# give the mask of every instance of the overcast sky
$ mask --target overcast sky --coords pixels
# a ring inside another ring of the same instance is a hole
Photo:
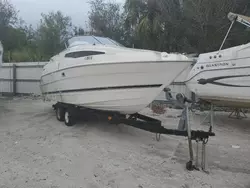
[[[85,23],[88,19],[89,4],[87,2],[90,0],[9,0],[15,7],[19,12],[19,16],[27,23],[36,26],[39,21],[41,17],[41,13],[46,13],[50,11],[55,11],[59,10],[63,12],[65,14],[71,17],[74,25],[76,25],[81,26],[85,28]],[[124,3],[124,0],[113,0],[120,3]]]

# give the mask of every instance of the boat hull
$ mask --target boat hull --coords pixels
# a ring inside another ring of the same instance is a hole
[[[199,57],[197,62],[191,70],[186,83],[187,87],[198,96],[198,98],[205,100],[212,103],[225,106],[242,107],[250,107],[250,67],[249,63],[250,57],[250,50],[249,44],[223,50],[219,55],[218,52],[204,54]]]
[[[190,65],[190,63],[186,61],[174,62],[162,61],[160,62],[140,62],[116,63],[93,65],[85,65],[58,70],[49,74],[43,75],[41,79],[41,89],[45,99],[72,104],[94,109],[119,112],[123,114],[132,114],[140,111],[153,101],[167,85],[171,84],[178,75]]]

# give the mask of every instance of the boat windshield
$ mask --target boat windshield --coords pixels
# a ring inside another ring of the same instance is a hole
[[[79,44],[93,44],[91,45],[98,44],[106,45],[123,46],[121,44],[109,38],[93,36],[76,36],[74,37],[73,37],[68,40],[68,44],[69,46],[73,46]]]

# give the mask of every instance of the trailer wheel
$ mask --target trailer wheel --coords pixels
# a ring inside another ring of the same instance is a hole
[[[72,112],[69,111],[71,110],[66,110],[64,117],[64,121],[66,126],[73,126],[75,123],[74,116],[73,118]]]
[[[58,121],[64,121],[65,114],[65,110],[61,107],[56,107],[56,116]]]

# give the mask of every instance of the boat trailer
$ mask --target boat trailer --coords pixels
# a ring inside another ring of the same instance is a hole
[[[183,110],[182,115],[179,122],[178,129],[168,129],[163,126],[161,121],[148,116],[143,115],[138,113],[130,115],[125,115],[115,112],[104,111],[85,108],[70,104],[68,104],[59,102],[52,106],[56,112],[56,116],[59,121],[64,121],[67,126],[71,126],[75,124],[78,117],[83,117],[87,118],[93,115],[99,119],[105,120],[112,124],[124,124],[130,126],[150,132],[156,134],[156,140],[160,141],[161,134],[170,135],[180,136],[188,138],[189,152],[190,160],[186,164],[186,168],[190,171],[195,170],[199,170],[199,142],[203,142],[202,143],[201,169],[205,172],[207,172],[206,147],[206,145],[210,136],[215,136],[211,129],[207,132],[199,130],[191,130],[189,119],[189,105],[182,101],[183,106]],[[196,150],[196,161],[194,166],[194,159],[192,141],[195,140],[197,145]],[[184,100],[183,96],[180,97]]]

